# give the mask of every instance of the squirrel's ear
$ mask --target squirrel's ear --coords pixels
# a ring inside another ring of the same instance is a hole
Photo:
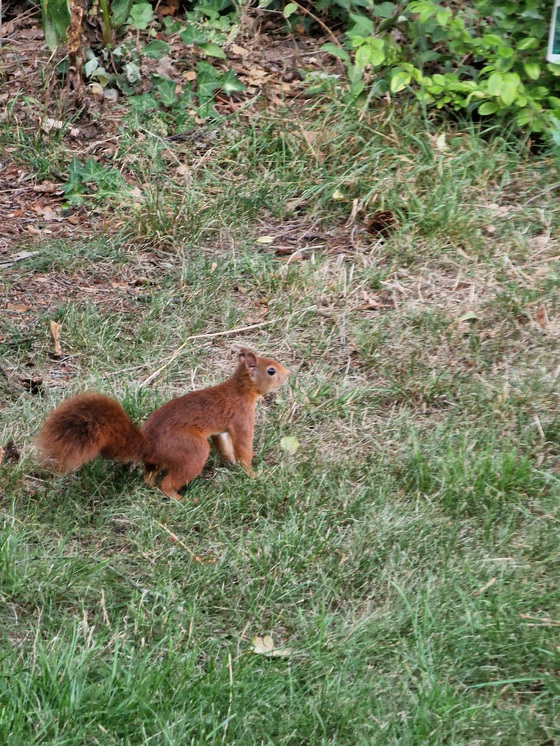
[[[257,360],[256,356],[254,352],[246,348],[245,348],[240,351],[238,359],[240,363],[244,364],[248,368],[254,368],[257,364]]]

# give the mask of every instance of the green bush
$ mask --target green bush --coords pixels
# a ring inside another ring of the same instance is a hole
[[[555,95],[560,75],[560,65],[546,63],[545,56],[551,8],[547,0],[476,0],[472,3],[453,4],[453,9],[429,0],[415,0],[408,3],[385,2],[373,4],[368,15],[349,12],[350,25],[345,36],[344,49],[329,42],[323,48],[343,60],[347,67],[350,95],[355,98],[367,96],[368,100],[388,93],[397,94],[406,88],[426,105],[457,110],[463,109],[483,116],[496,115],[532,132],[551,131],[556,138],[560,132],[560,98]]]

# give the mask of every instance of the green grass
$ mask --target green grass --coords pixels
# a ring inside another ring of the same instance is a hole
[[[85,744],[309,744],[552,745],[560,736],[560,670],[558,349],[557,174],[547,157],[533,158],[495,133],[446,132],[446,148],[415,114],[386,112],[361,120],[335,104],[315,104],[302,114],[209,126],[211,158],[189,143],[164,141],[163,122],[142,121],[142,143],[132,115],[125,124],[113,166],[144,183],[148,199],[126,214],[121,229],[91,240],[41,244],[40,254],[4,272],[4,292],[22,283],[33,295],[37,276],[66,283],[67,295],[0,319],[0,352],[13,383],[1,378],[0,444],[12,439],[22,452],[20,462],[0,465],[0,636],[0,742],[8,746]],[[73,392],[94,387],[119,398],[139,422],[170,396],[216,382],[228,374],[243,344],[277,358],[295,371],[289,385],[258,407],[256,482],[212,459],[203,477],[190,484],[180,505],[144,486],[140,474],[100,460],[73,475],[55,476],[39,465],[32,441],[45,411]],[[400,227],[386,242],[346,225],[354,202],[368,214],[382,208],[395,211]],[[299,231],[322,234],[304,261],[281,262],[273,250]],[[238,335],[192,340],[170,365],[169,356],[189,337],[253,324],[260,298],[267,302],[269,325]],[[269,659],[251,652],[251,639],[267,633],[292,655]],[[14,383],[31,373],[43,379],[42,396],[20,391]],[[60,322],[63,361],[51,358],[50,319]],[[282,436],[297,436],[301,447],[294,456],[281,450]],[[366,309],[362,291],[385,301],[382,310]],[[78,289],[96,276],[104,292],[87,294]],[[165,164],[187,163],[188,180]],[[540,307],[549,315],[544,329],[534,319]],[[140,383],[161,367],[160,376],[147,388]],[[255,242],[262,235],[279,236],[271,246]],[[59,142],[41,160],[60,158]],[[300,130],[318,132],[310,147]],[[346,201],[331,199],[338,188]]]

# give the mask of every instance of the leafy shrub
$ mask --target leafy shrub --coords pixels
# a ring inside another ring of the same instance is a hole
[[[408,3],[383,2],[372,6],[369,15],[349,13],[351,24],[346,32],[344,49],[330,43],[322,48],[341,59],[347,67],[351,97],[358,98],[366,94],[369,99],[388,93],[396,94],[405,89],[411,90],[425,105],[477,112],[481,116],[497,115],[533,132],[541,132],[547,129],[560,133],[560,99],[555,94],[560,65],[545,63],[545,55],[551,8],[547,0],[477,0],[451,8],[430,0],[416,0]]]

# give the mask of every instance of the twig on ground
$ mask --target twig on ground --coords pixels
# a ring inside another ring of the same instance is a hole
[[[280,317],[279,318],[219,332],[198,334],[188,337],[175,351],[167,361],[140,383],[139,389],[145,387],[161,374],[180,354],[190,341],[201,339],[207,339],[236,334],[241,333],[266,326],[276,324],[290,318],[298,313],[303,314],[315,309],[315,305],[302,310],[303,311],[293,313],[288,316]]]
[[[330,28],[319,18],[313,13],[305,7],[298,2],[294,2],[302,12],[311,17],[314,21],[318,23],[331,39],[336,46],[343,48],[341,44]]]
[[[169,529],[163,524],[155,520],[156,525],[157,525],[163,530],[177,543],[188,552],[192,559],[194,560],[196,556],[194,552],[173,532]]]

